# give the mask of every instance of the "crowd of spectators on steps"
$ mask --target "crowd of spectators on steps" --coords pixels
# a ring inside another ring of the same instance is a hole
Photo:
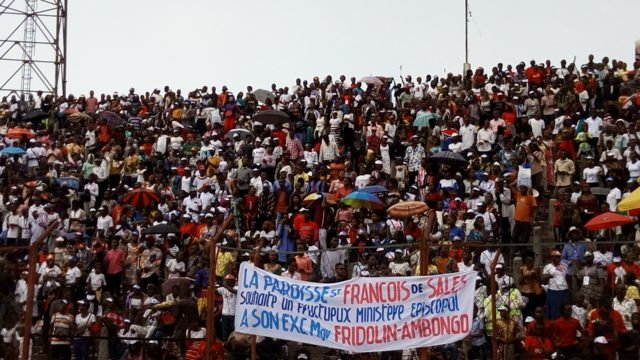
[[[477,270],[473,329],[465,341],[431,349],[431,355],[449,359],[491,359],[494,341],[499,359],[639,359],[639,226],[631,224],[604,231],[588,231],[583,225],[598,214],[617,211],[617,204],[640,185],[640,65],[589,55],[584,64],[540,61],[473,69],[459,75],[349,78],[344,75],[296,79],[294,85],[273,84],[269,90],[207,87],[183,92],[170,86],[149,91],[54,97],[42,94],[9,94],[0,101],[0,201],[1,225],[0,295],[1,359],[17,359],[25,336],[24,319],[33,318],[32,336],[52,359],[204,359],[206,332],[215,332],[214,358],[247,359],[251,337],[234,331],[237,272],[240,263],[248,260],[274,274],[304,281],[333,283],[359,277],[426,275]],[[258,359],[418,359],[418,350],[357,354],[258,337]],[[403,201],[423,201],[437,217],[430,229],[423,214],[400,219],[389,217],[384,208]],[[37,270],[33,312],[26,314],[30,244],[37,246]],[[344,198],[373,186],[384,207],[352,206]],[[253,119],[269,109],[284,112],[289,120],[262,123]],[[428,269],[420,268],[419,243],[429,239]],[[209,251],[217,238],[215,274],[209,274]],[[216,287],[216,306],[210,310],[205,299],[208,287]],[[205,328],[207,311],[214,312],[216,329]],[[496,304],[488,294],[493,281],[497,285]],[[150,233],[163,226],[179,231]],[[228,216],[234,220],[216,236]]]

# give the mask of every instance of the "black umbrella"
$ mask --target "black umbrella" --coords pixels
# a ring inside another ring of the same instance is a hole
[[[111,127],[116,127],[120,125],[124,124],[125,120],[117,114],[113,112],[107,111],[103,111],[105,112],[100,113],[100,119],[101,119],[105,120],[108,126]]]
[[[33,122],[45,119],[49,116],[49,114],[39,109],[38,110],[34,110],[27,113],[22,117],[21,121],[26,121]]]
[[[457,153],[450,151],[443,151],[429,157],[428,159],[437,163],[442,164],[456,166],[465,166],[469,163],[463,156]]]
[[[289,115],[281,111],[275,110],[265,110],[267,111],[262,111],[253,116],[252,121],[259,122],[265,125],[268,124],[280,124],[287,123],[291,121]]]
[[[144,234],[176,234],[180,232],[179,228],[172,224],[157,224],[159,225],[152,226],[144,230]]]

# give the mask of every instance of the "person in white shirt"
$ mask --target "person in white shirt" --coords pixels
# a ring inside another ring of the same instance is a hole
[[[590,137],[589,141],[593,149],[597,148],[597,145],[600,137],[601,129],[603,125],[603,121],[602,118],[598,117],[595,110],[591,110],[589,118],[585,119],[585,122],[588,126]]]
[[[496,140],[496,134],[491,130],[489,122],[485,122],[484,127],[477,132],[477,150],[482,153],[487,153],[491,151],[494,144]]]
[[[101,229],[103,232],[103,234],[105,234],[111,229],[114,227],[114,223],[113,219],[108,213],[108,209],[104,206],[100,208],[100,214],[97,219],[96,226],[96,230],[100,231]]]
[[[629,172],[629,175],[630,179],[637,179],[640,175],[640,159],[638,159],[638,156],[635,151],[633,151],[629,153],[629,159],[626,164],[626,167]]]
[[[462,148],[463,151],[467,150],[473,147],[475,143],[478,130],[477,126],[471,123],[471,119],[468,115],[464,117],[464,124],[460,127],[459,134],[461,136]]]
[[[96,204],[96,201],[99,195],[99,186],[97,182],[97,174],[90,174],[87,182],[84,187],[84,191],[89,193],[90,197],[89,196],[89,201],[84,203],[85,212],[87,212],[90,208],[94,208]]]
[[[532,131],[532,133],[535,138],[542,137],[543,131],[545,129],[545,125],[544,120],[540,119],[536,119],[535,117],[531,117],[528,122],[528,123],[531,127]]]
[[[421,77],[417,77],[416,80],[417,83],[410,89],[411,94],[417,99],[422,99],[424,96],[426,88],[426,86],[422,81]]]
[[[93,291],[96,292],[103,288],[107,285],[105,276],[102,272],[102,263],[97,263],[93,271],[88,274],[86,282],[88,287]]]
[[[622,316],[625,326],[627,330],[632,330],[633,328],[631,320],[632,315],[638,311],[635,300],[628,298],[626,298],[627,288],[624,284],[618,284],[615,289],[615,296],[612,302],[612,308],[620,313]]]
[[[320,151],[318,157],[320,162],[329,162],[333,161],[338,154],[338,150],[337,146],[335,142],[331,141],[328,135],[323,135],[321,142]]]
[[[260,138],[256,138],[255,143],[255,147],[252,151],[252,154],[253,164],[258,166],[262,165],[262,160],[264,156],[266,153],[266,149],[262,146],[262,142]]]
[[[490,278],[492,273],[491,266],[494,260],[498,254],[497,253],[495,246],[488,246],[486,250],[483,251],[480,255],[480,264],[483,265],[482,271],[483,270],[486,278]],[[497,261],[496,265],[499,264],[504,264],[504,258],[502,254],[500,254]]]
[[[557,135],[561,130],[563,128],[565,119],[569,118],[564,115],[561,115],[561,110],[559,109],[555,109],[554,115],[555,114],[554,124],[552,132],[553,135]]]
[[[593,157],[587,155],[587,164],[583,170],[583,174],[582,179],[592,187],[599,186],[599,177],[603,175],[603,169],[599,166],[595,165]]]
[[[448,150],[449,150],[455,153],[461,153],[463,149],[463,145],[461,141],[460,143],[460,138],[459,134],[453,132],[452,137],[452,141],[448,146]]]
[[[610,189],[608,195],[607,193],[606,201],[609,206],[609,211],[615,212],[617,207],[618,202],[622,199],[622,193],[620,189],[615,185],[615,180],[609,176],[606,180],[607,185]]]
[[[184,253],[180,251],[176,255],[176,257],[167,259],[166,264],[166,269],[168,274],[167,278],[171,279],[178,278],[182,277],[186,270],[184,259]]]
[[[183,210],[185,214],[190,216],[190,218],[197,222],[198,221],[198,217],[202,209],[202,203],[201,199],[197,197],[197,193],[194,189],[189,192],[189,196],[185,197],[182,203]]]
[[[253,187],[255,190],[255,196],[260,197],[263,191],[263,183],[262,178],[260,175],[260,169],[255,167],[252,171],[252,177],[250,180],[250,187]]]
[[[168,135],[167,134],[163,134],[159,136],[154,145],[154,152],[164,155],[168,149],[168,145],[170,140]]]
[[[548,283],[546,304],[545,309],[545,318],[551,320],[557,319],[560,315],[560,309],[561,305],[570,303],[570,294],[566,278],[568,269],[561,261],[561,253],[557,250],[553,250],[551,254],[552,261],[544,267],[542,275],[543,279],[543,282]]]
[[[217,286],[216,290],[223,298],[223,305],[221,313],[222,321],[222,330],[221,339],[225,342],[234,330],[234,323],[236,308],[237,291],[234,286],[236,281],[235,276],[231,274],[225,276],[223,282],[223,286]]]
[[[69,258],[68,268],[65,274],[65,285],[69,288],[73,288],[77,285],[77,281],[81,278],[82,274],[81,270],[77,267],[78,259],[74,256]]]

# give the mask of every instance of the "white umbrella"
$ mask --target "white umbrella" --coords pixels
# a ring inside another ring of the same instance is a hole
[[[383,85],[383,81],[377,77],[372,76],[368,76],[360,79],[359,82],[365,83],[369,85],[374,85],[376,86]]]

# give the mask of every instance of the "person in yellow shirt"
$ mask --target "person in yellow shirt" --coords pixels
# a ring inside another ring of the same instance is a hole
[[[222,247],[218,251],[216,259],[216,277],[220,280],[227,274],[233,271],[233,265],[235,262],[235,257],[232,252],[225,248],[225,247],[229,246],[229,242],[225,239],[222,243]]]

